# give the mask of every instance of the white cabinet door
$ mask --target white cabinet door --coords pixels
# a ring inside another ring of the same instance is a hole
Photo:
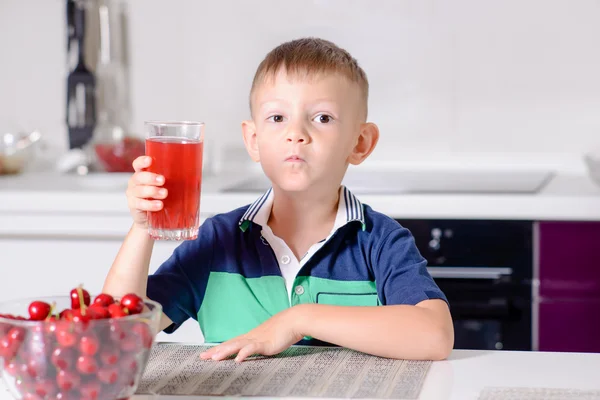
[[[0,242],[0,302],[22,298],[62,295],[68,295],[71,289],[82,283],[92,295],[100,292],[107,273],[121,245],[120,240],[99,240],[15,238],[2,238]],[[204,341],[196,320],[189,320],[172,335],[159,334],[158,340],[164,341],[195,342]],[[151,261],[150,271],[154,272],[179,244],[175,242],[157,242]]]

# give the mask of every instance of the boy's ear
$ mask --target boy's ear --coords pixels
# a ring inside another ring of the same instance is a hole
[[[357,165],[363,162],[372,152],[375,148],[379,138],[379,130],[376,124],[372,123],[363,123],[361,126],[359,135],[355,146],[347,161],[353,165]]]
[[[248,153],[254,162],[260,162],[255,123],[251,120],[247,120],[242,122],[242,131],[244,143]]]

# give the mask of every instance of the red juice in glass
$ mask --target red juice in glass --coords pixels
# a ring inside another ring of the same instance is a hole
[[[197,130],[186,125],[187,129],[182,129],[187,135],[181,133],[176,137],[173,132],[178,130],[177,126],[169,126],[170,129],[163,129],[167,135],[156,136],[149,134],[146,140],[146,155],[153,159],[148,171],[165,176],[165,182],[163,186],[168,190],[168,196],[163,200],[163,207],[160,211],[148,212],[148,219],[149,233],[152,238],[162,240],[194,240],[198,235],[202,173],[203,145],[203,124],[200,128],[200,135],[188,132]]]

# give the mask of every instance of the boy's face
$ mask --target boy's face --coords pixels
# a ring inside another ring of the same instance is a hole
[[[359,86],[336,74],[325,74],[308,78],[294,77],[289,80],[285,70],[281,70],[273,79],[256,86],[252,99],[253,120],[243,122],[244,140],[249,153],[254,161],[259,161],[265,173],[273,184],[287,191],[302,191],[312,188],[337,188],[342,180],[349,163],[358,164],[364,160],[373,149],[378,137],[376,125],[364,123],[364,110]]]

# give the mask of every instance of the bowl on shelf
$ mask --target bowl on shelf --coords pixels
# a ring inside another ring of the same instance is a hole
[[[116,318],[105,315],[102,319],[89,308],[79,312],[79,317],[74,317],[70,295],[44,298],[26,299],[0,303],[0,369],[4,383],[15,399],[34,399],[38,400],[57,399],[127,399],[135,393],[147,362],[158,329],[162,307],[154,301],[143,299],[145,307],[142,312]],[[14,316],[29,316],[34,301],[52,304],[55,311],[69,309],[72,315],[34,320]]]
[[[40,140],[41,136],[40,131],[33,131],[24,133],[5,133],[0,136],[0,175],[12,175],[21,173],[26,167],[34,161],[35,157],[34,152],[35,148],[34,144]]]

